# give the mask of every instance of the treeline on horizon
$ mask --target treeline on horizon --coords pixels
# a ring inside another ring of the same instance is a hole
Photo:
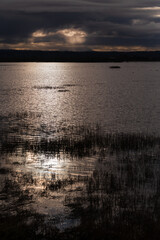
[[[0,62],[114,62],[135,61],[160,61],[160,51],[156,51],[124,52],[96,52],[92,51],[84,52],[60,51],[44,51],[22,50],[0,50]]]

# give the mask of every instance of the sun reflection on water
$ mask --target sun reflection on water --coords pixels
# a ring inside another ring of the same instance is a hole
[[[47,156],[43,154],[34,154],[31,152],[27,152],[26,155],[25,166],[26,170],[31,171],[33,175],[35,175],[39,174],[40,176],[44,176],[49,179],[64,179],[68,177],[69,176],[79,176],[77,175],[86,176],[91,175],[95,162],[95,158],[92,157],[88,158],[81,159],[80,161],[77,159],[71,159],[71,157],[64,154],[63,153],[54,155],[55,156]]]

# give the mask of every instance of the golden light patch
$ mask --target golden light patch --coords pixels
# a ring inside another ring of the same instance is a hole
[[[59,30],[57,33],[61,35],[65,38],[68,43],[73,44],[81,44],[85,42],[87,36],[86,32],[83,31],[78,29],[70,28],[71,29],[67,29]]]
[[[37,31],[32,33],[32,37],[38,38],[39,37],[46,37],[47,35],[47,34],[40,30]]]
[[[153,48],[149,48],[141,46],[96,46],[92,48],[93,51],[100,52],[115,51],[129,52],[130,51],[148,51],[146,50],[151,51],[156,50],[156,47],[154,50]]]
[[[160,7],[159,6],[156,6],[152,7],[147,7],[135,8],[137,10],[146,10],[149,11],[147,10],[151,11],[149,10],[154,11],[160,10]]]

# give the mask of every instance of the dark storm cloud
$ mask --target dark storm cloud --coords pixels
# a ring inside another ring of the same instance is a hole
[[[77,29],[83,33],[77,32],[83,41],[76,39],[74,42],[74,49],[82,48],[87,49],[102,48],[108,46],[122,46],[127,47],[135,46],[151,48],[156,48],[160,47],[160,5],[159,0],[134,0],[130,2],[126,0],[103,0],[99,1],[93,0],[31,0],[20,0],[1,0],[0,5],[0,43],[3,48],[7,46],[14,48],[16,44],[22,43],[23,48],[32,42],[35,43],[30,48],[37,46],[36,43],[43,43],[44,41],[43,49],[72,49],[73,42],[67,41],[68,33],[64,34],[63,29]],[[42,31],[41,36],[33,34],[37,31]],[[80,36],[86,33],[86,36]]]

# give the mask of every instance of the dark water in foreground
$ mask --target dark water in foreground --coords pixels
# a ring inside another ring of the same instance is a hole
[[[132,239],[159,239],[160,229],[160,128],[159,120],[160,106],[159,63],[119,63],[120,68],[110,68],[113,64],[105,63],[101,64],[47,63],[30,63],[6,64],[0,65],[0,152],[0,239]]]

